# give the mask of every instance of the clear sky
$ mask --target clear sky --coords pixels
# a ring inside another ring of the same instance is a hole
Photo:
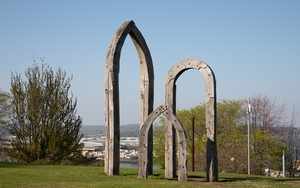
[[[155,76],[155,85],[154,108],[164,103],[164,91],[166,75],[170,68],[177,63],[185,59],[193,58],[201,60],[208,64],[214,72],[217,80],[217,99],[247,99],[252,96],[260,94],[276,98],[279,104],[286,103],[289,118],[293,109],[300,111],[300,5],[300,1],[294,0],[259,0],[243,1],[239,0],[215,1],[198,0],[180,1],[176,0],[150,1],[117,0],[113,1],[105,0],[86,1],[72,0],[59,1],[27,0],[1,0],[0,5],[0,88],[9,92],[11,72],[24,74],[25,70],[33,65],[33,55],[37,61],[40,57],[55,70],[60,67],[66,71],[69,76],[73,75],[71,90],[78,101],[77,112],[83,119],[83,125],[105,125],[104,108],[104,71],[109,44],[116,31],[125,21],[133,20],[145,38],[152,56]],[[128,36],[122,49],[120,77],[121,124],[139,123],[139,60],[131,40]],[[177,108],[182,109],[191,108],[205,101],[204,94],[204,83],[201,73],[195,70],[189,70],[182,75],[177,82],[178,88]],[[300,112],[297,119],[298,127],[300,124]]]

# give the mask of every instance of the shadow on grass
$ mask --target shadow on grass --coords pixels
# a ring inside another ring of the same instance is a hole
[[[0,168],[20,168],[18,167],[29,165],[27,163],[23,163],[9,162],[0,162]]]
[[[294,178],[284,178],[276,177],[276,178],[264,176],[258,177],[260,176],[250,176],[248,177],[235,177],[223,178],[219,178],[219,182],[232,182],[241,181],[264,182],[278,182],[295,181],[300,181],[300,179]]]

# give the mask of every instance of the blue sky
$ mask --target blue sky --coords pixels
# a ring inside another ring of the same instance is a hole
[[[135,1],[131,0],[123,1],[91,1],[67,0],[63,1],[1,0],[0,5],[0,88],[9,92],[10,86],[11,71],[23,74],[25,70],[33,65],[33,55],[37,61],[41,57],[54,69],[60,67],[66,71],[69,76],[73,75],[71,90],[78,101],[77,112],[83,119],[83,125],[105,125],[104,108],[104,71],[107,51],[111,40],[116,31],[125,21],[133,20],[145,38],[152,56],[155,76],[155,85],[154,108],[164,103],[164,87],[167,73],[172,66],[185,59],[193,58],[201,60],[208,64],[214,72],[217,80],[217,99],[247,99],[252,96],[260,94],[276,98],[279,104],[285,103],[289,118],[293,109],[300,111],[300,21],[300,1],[266,0],[238,1],[204,1],[200,0],[182,1],[169,0],[159,1]],[[128,36],[122,50],[121,60],[120,81],[121,124],[139,123],[139,63],[137,54],[130,38]],[[177,108],[182,109],[194,107],[204,101],[204,82],[201,74],[195,70],[189,70],[182,75],[177,82],[178,91]],[[300,112],[297,119],[298,127],[300,123]]]

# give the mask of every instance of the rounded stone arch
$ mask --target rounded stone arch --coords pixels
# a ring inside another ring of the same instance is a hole
[[[154,70],[151,55],[145,40],[143,36],[132,20],[123,23],[121,27],[117,31],[113,37],[110,44],[106,59],[105,74],[105,105],[104,103],[105,110],[106,132],[105,159],[105,165],[104,170],[107,175],[119,175],[119,169],[120,159],[119,155],[120,135],[120,118],[119,95],[119,67],[121,50],[127,35],[130,35],[138,54],[140,62],[140,125],[143,125],[144,121],[153,110],[154,88]],[[152,154],[153,143],[150,139],[148,148],[151,154]],[[152,160],[149,163],[148,173],[152,175]],[[149,132],[152,138],[152,128]]]
[[[139,154],[138,161],[139,159],[138,168],[139,166],[138,173],[138,177],[141,178],[147,178],[148,175],[147,170],[149,158],[148,147],[148,139],[149,141],[148,134],[149,130],[152,124],[159,115],[164,114],[165,117],[173,124],[177,134],[178,138],[178,180],[181,181],[187,181],[187,154],[186,141],[186,137],[184,129],[180,123],[175,115],[165,106],[161,105],[161,106],[157,107],[148,117],[141,128],[139,136]]]
[[[169,71],[166,79],[165,94],[165,104],[171,112],[176,115],[176,82],[182,73],[189,69],[196,69],[200,71],[204,77],[206,97],[206,124],[207,140],[206,145],[207,177],[207,181],[218,181],[218,163],[217,156],[216,133],[216,83],[214,74],[210,67],[205,63],[199,60],[195,59],[188,59],[180,62],[173,66]],[[176,174],[176,153],[174,127],[172,126],[172,122],[166,119],[166,136],[165,140],[166,144],[165,157],[165,177],[169,178],[173,178]],[[193,80],[192,83],[198,83]]]

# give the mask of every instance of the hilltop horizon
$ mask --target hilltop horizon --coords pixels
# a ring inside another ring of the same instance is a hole
[[[129,124],[120,124],[120,126],[124,126],[133,125],[139,125],[139,123],[131,123]],[[103,125],[100,124],[96,125],[81,125],[84,126],[105,126],[105,124]]]

